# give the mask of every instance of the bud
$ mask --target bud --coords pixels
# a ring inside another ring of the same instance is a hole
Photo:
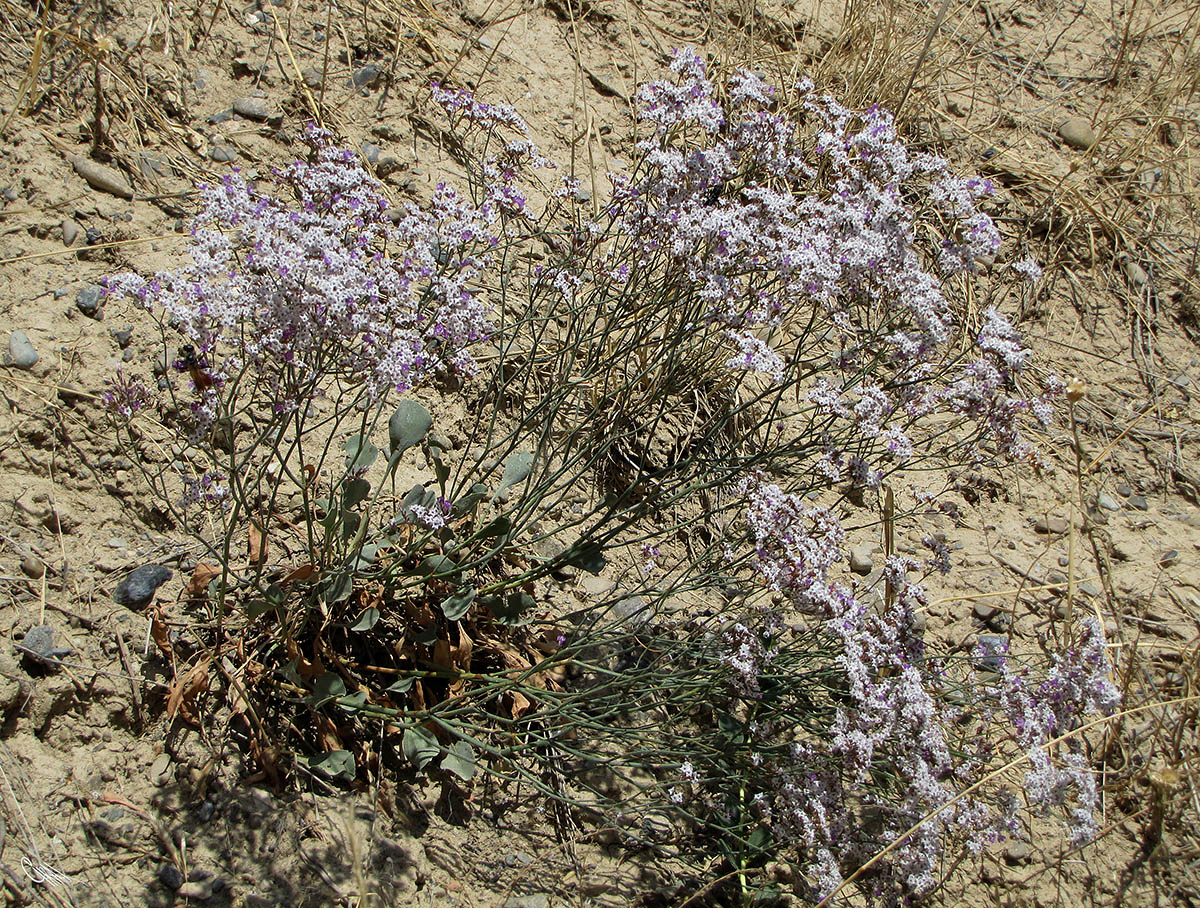
[[[1087,393],[1087,385],[1086,381],[1076,376],[1067,383],[1066,396],[1070,403],[1076,403],[1085,397]]]

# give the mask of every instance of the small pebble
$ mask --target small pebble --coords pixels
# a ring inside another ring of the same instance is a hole
[[[119,604],[132,608],[144,607],[151,602],[158,588],[172,577],[172,571],[161,565],[152,564],[141,566],[129,574],[114,590],[113,599]]]
[[[72,159],[72,165],[76,173],[94,188],[127,200],[133,199],[133,191],[125,179],[119,173],[88,158],[76,155]]]
[[[873,546],[869,544],[864,544],[851,548],[849,555],[849,559],[850,567],[853,572],[864,576],[870,573],[873,568]]]
[[[1128,499],[1129,506],[1135,509],[1143,511],[1148,510],[1148,501],[1143,495],[1131,495]]]
[[[131,326],[120,329],[110,329],[110,333],[120,349],[124,350],[130,345],[131,341],[133,328]]]
[[[9,360],[14,367],[22,369],[29,369],[38,362],[39,357],[28,337],[23,330],[18,329],[13,331],[10,337],[8,346]]]
[[[1118,484],[1116,488],[1117,493],[1123,497],[1128,498],[1133,494],[1132,488],[1127,483],[1123,482]]]
[[[351,87],[355,89],[369,88],[378,80],[381,74],[380,68],[374,64],[368,64],[355,71],[351,79]]]
[[[209,157],[216,162],[229,162],[234,161],[237,157],[237,150],[227,145],[214,145],[209,152]]]
[[[212,114],[207,118],[207,122],[212,125],[215,125],[229,121],[233,119],[233,113],[232,109],[225,109]]]
[[[1115,511],[1120,509],[1119,503],[1109,494],[1105,491],[1101,491],[1097,496],[1096,502],[1098,507],[1106,510]]]
[[[1018,841],[1011,841],[1005,849],[1004,855],[1005,861],[1011,865],[1026,864],[1030,858],[1030,847],[1026,843]]]
[[[174,864],[164,863],[159,866],[157,873],[157,877],[160,882],[169,889],[176,892],[185,882],[184,876]]]
[[[1034,527],[1037,532],[1042,534],[1059,535],[1065,535],[1071,526],[1065,518],[1052,516],[1051,517],[1041,516],[1035,522]]]
[[[247,119],[264,122],[270,119],[272,115],[270,107],[265,100],[253,97],[242,97],[234,100],[233,105],[234,112]]]
[[[45,567],[41,560],[31,555],[24,558],[21,563],[21,569],[24,574],[31,579],[39,579],[45,575]]]
[[[1095,131],[1087,120],[1081,117],[1070,117],[1058,129],[1058,135],[1069,147],[1079,150],[1087,151],[1096,144],[1097,136]]]
[[[199,901],[205,901],[211,898],[214,892],[216,880],[203,880],[186,882],[179,887],[176,894],[183,899],[191,899]]]
[[[314,67],[307,67],[301,70],[301,76],[306,86],[313,90],[319,90],[323,87],[324,81],[324,76],[321,70]]]
[[[982,603],[977,603],[973,608],[973,614],[976,619],[983,622],[988,622],[996,615],[998,610],[988,604]]]
[[[1175,550],[1167,550],[1160,554],[1158,562],[1161,567],[1168,568],[1175,566],[1178,562],[1180,557],[1179,552]]]
[[[373,166],[377,164],[382,150],[380,146],[369,142],[364,142],[360,147],[361,152],[368,162]]]
[[[59,658],[72,652],[71,647],[55,647],[55,630],[49,625],[37,625],[27,631],[22,641],[22,648],[25,658],[42,665],[53,666],[57,665]]]
[[[91,284],[82,288],[77,292],[75,301],[77,307],[81,313],[90,318],[97,319],[101,318],[104,301],[104,289],[98,285]]]
[[[71,247],[82,232],[82,230],[78,223],[71,219],[64,219],[61,223],[62,240],[65,246]]]

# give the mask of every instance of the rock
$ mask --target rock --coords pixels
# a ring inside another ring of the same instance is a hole
[[[105,298],[104,289],[98,285],[91,284],[82,288],[77,292],[75,300],[76,306],[81,313],[90,318],[97,319],[101,317]]]
[[[80,225],[71,219],[64,219],[61,223],[62,240],[65,246],[71,247],[82,232]]]
[[[27,631],[22,641],[21,648],[26,659],[36,664],[53,667],[57,666],[60,658],[74,651],[69,647],[55,647],[55,630],[49,625],[38,625]]]
[[[160,586],[172,577],[172,571],[161,565],[151,564],[141,566],[130,573],[116,588],[113,593],[113,599],[119,604],[132,608],[140,608],[149,604]]]
[[[21,569],[24,574],[31,579],[39,579],[45,575],[45,567],[41,560],[31,555],[24,558],[21,563]]]
[[[207,122],[211,125],[218,125],[222,123],[227,122],[233,119],[233,113],[232,109],[225,109],[212,114],[207,118]]]
[[[1172,549],[1160,553],[1158,560],[1160,566],[1165,569],[1175,566],[1179,562],[1180,556],[1178,551]]]
[[[351,78],[350,87],[357,90],[369,88],[373,86],[379,79],[381,75],[381,70],[376,64],[367,64],[354,72]]]
[[[873,566],[873,546],[870,544],[864,544],[850,548],[849,559],[850,567],[853,572],[864,576],[872,572]]]
[[[639,626],[645,625],[652,616],[652,611],[644,599],[639,596],[624,597],[612,607],[612,615],[620,620],[622,625]]]
[[[586,575],[579,582],[579,590],[584,600],[602,600],[611,592],[614,585],[612,579],[594,575]]]
[[[216,162],[233,162],[237,157],[237,150],[227,145],[215,145],[210,149],[209,154],[210,159]]]
[[[1123,497],[1128,498],[1133,494],[1132,488],[1127,483],[1123,482],[1116,487],[1117,493]]]
[[[1079,591],[1085,595],[1093,598],[1097,598],[1101,597],[1103,591],[1099,585],[1093,581],[1089,580],[1085,580],[1080,583],[1078,587]]]
[[[1014,840],[1007,845],[1004,854],[1004,858],[1007,863],[1011,865],[1017,865],[1029,863],[1030,857],[1030,846],[1023,842]]]
[[[923,637],[927,628],[927,616],[924,611],[913,612],[911,624],[911,629],[914,634],[919,637]]]
[[[264,122],[272,118],[272,113],[270,107],[264,99],[252,97],[242,97],[234,100],[232,107],[235,113],[247,119]]]
[[[1105,510],[1116,511],[1120,509],[1120,504],[1109,494],[1105,491],[1101,491],[1097,496],[1096,503],[1098,507]]]
[[[314,67],[305,67],[301,72],[301,76],[306,86],[313,90],[320,90],[324,84],[324,74],[321,70]]]
[[[1044,516],[1037,518],[1034,525],[1035,531],[1042,534],[1057,535],[1064,535],[1070,530],[1070,524],[1065,518],[1054,516]]]
[[[360,145],[360,150],[366,160],[373,166],[378,163],[382,148],[378,145],[369,142],[365,142]]]
[[[157,877],[160,882],[169,889],[176,892],[185,882],[184,877],[180,870],[173,864],[169,863],[164,863],[159,866],[157,873]]]
[[[129,347],[132,337],[133,328],[131,326],[121,329],[110,329],[110,333],[119,348],[123,350]]]
[[[1058,127],[1058,134],[1065,144],[1072,148],[1085,151],[1090,149],[1096,144],[1097,136],[1095,131],[1087,120],[1081,117],[1070,117]]]
[[[177,890],[177,896],[182,899],[190,899],[198,901],[205,901],[212,897],[214,890],[214,880],[205,880],[191,881],[183,883]]]
[[[72,157],[71,162],[75,172],[94,188],[128,200],[133,199],[133,191],[125,179],[118,173],[85,157],[76,155]]]
[[[999,610],[983,602],[975,604],[972,611],[974,617],[978,620],[985,623],[993,619]]]
[[[1143,495],[1131,495],[1128,499],[1129,506],[1137,510],[1145,511],[1148,510],[1148,501]]]
[[[29,369],[38,362],[39,357],[28,337],[23,330],[18,329],[13,331],[10,337],[8,347],[9,359],[12,365],[21,369]]]

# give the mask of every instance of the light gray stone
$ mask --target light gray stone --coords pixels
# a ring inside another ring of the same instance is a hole
[[[21,369],[29,369],[38,362],[39,357],[31,342],[23,330],[18,329],[13,331],[10,336],[8,348],[9,356],[12,365]]]

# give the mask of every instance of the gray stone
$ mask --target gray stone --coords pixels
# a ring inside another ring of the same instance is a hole
[[[172,571],[161,565],[151,564],[141,566],[130,573],[116,588],[113,593],[113,599],[119,604],[134,608],[144,607],[151,602],[158,588],[172,577]]]
[[[1143,495],[1131,495],[1128,500],[1129,505],[1134,509],[1144,511],[1148,510],[1148,501]]]
[[[234,112],[247,119],[264,122],[272,118],[272,112],[269,105],[264,99],[252,97],[242,97],[234,100],[233,107]]]
[[[1043,534],[1058,535],[1064,535],[1069,531],[1070,525],[1068,521],[1064,518],[1055,516],[1043,516],[1036,519],[1034,526],[1036,532]]]
[[[177,894],[179,898],[203,901],[210,899],[214,892],[214,880],[204,879],[206,880],[191,881],[183,883],[177,890]]]
[[[1115,511],[1120,509],[1120,505],[1110,494],[1105,491],[1101,491],[1097,496],[1096,503],[1099,508],[1111,511]]]
[[[354,72],[351,79],[351,87],[355,89],[362,89],[371,87],[376,83],[382,74],[380,68],[374,64],[367,64]]]
[[[61,227],[62,239],[65,246],[71,247],[82,232],[82,228],[73,219],[64,219],[61,223]]]
[[[229,121],[233,119],[233,112],[230,108],[225,110],[219,111],[211,115],[207,118],[207,122],[212,125],[215,125]]]
[[[1065,144],[1074,149],[1087,151],[1097,143],[1097,134],[1088,121],[1081,117],[1070,117],[1058,127],[1058,134]]]
[[[305,85],[310,89],[315,90],[320,90],[324,84],[324,74],[320,69],[313,67],[305,67],[300,73]]]
[[[39,579],[45,575],[45,567],[41,560],[35,556],[31,555],[24,558],[21,563],[21,569],[24,574],[31,579]]]
[[[120,329],[110,329],[110,333],[120,349],[124,350],[130,346],[133,328],[130,326]]]
[[[94,188],[128,200],[133,199],[133,191],[122,175],[85,157],[76,155],[72,159],[72,165],[76,173]]]
[[[1024,842],[1018,841],[1012,841],[1007,846],[1004,853],[1005,861],[1011,865],[1017,865],[1029,863],[1030,858],[1030,846]]]
[[[1179,562],[1180,556],[1178,551],[1173,549],[1162,552],[1159,556],[1158,562],[1161,567],[1168,568],[1175,566]]]
[[[579,582],[579,592],[583,594],[583,599],[601,600],[612,591],[614,583],[611,579],[594,575],[584,575]]]
[[[360,149],[365,159],[372,165],[377,165],[382,148],[378,145],[367,142],[362,142]]]
[[[873,546],[869,544],[864,544],[850,548],[849,559],[850,567],[853,572],[864,576],[871,573],[873,566]]]
[[[38,362],[39,357],[28,337],[23,330],[18,329],[13,331],[10,337],[8,346],[9,358],[12,365],[21,369],[29,369]]]
[[[209,157],[216,162],[233,162],[237,157],[237,151],[233,147],[226,145],[214,145],[209,152]]]
[[[1123,497],[1128,498],[1133,494],[1132,488],[1127,483],[1123,482],[1116,487],[1117,493]]]
[[[159,866],[157,873],[158,880],[165,886],[172,891],[177,891],[184,884],[185,880],[183,875],[179,869],[173,864],[169,863],[164,863]]]
[[[104,289],[98,285],[91,284],[82,288],[77,292],[75,300],[76,306],[82,314],[90,318],[97,319],[101,317],[105,298]]]
[[[973,616],[978,620],[986,623],[993,619],[997,613],[997,609],[985,603],[979,602],[973,608]]]
[[[55,666],[60,658],[72,652],[71,647],[55,647],[55,630],[49,625],[38,625],[30,629],[25,635],[22,641],[21,648],[25,657],[38,664],[49,666]]]

